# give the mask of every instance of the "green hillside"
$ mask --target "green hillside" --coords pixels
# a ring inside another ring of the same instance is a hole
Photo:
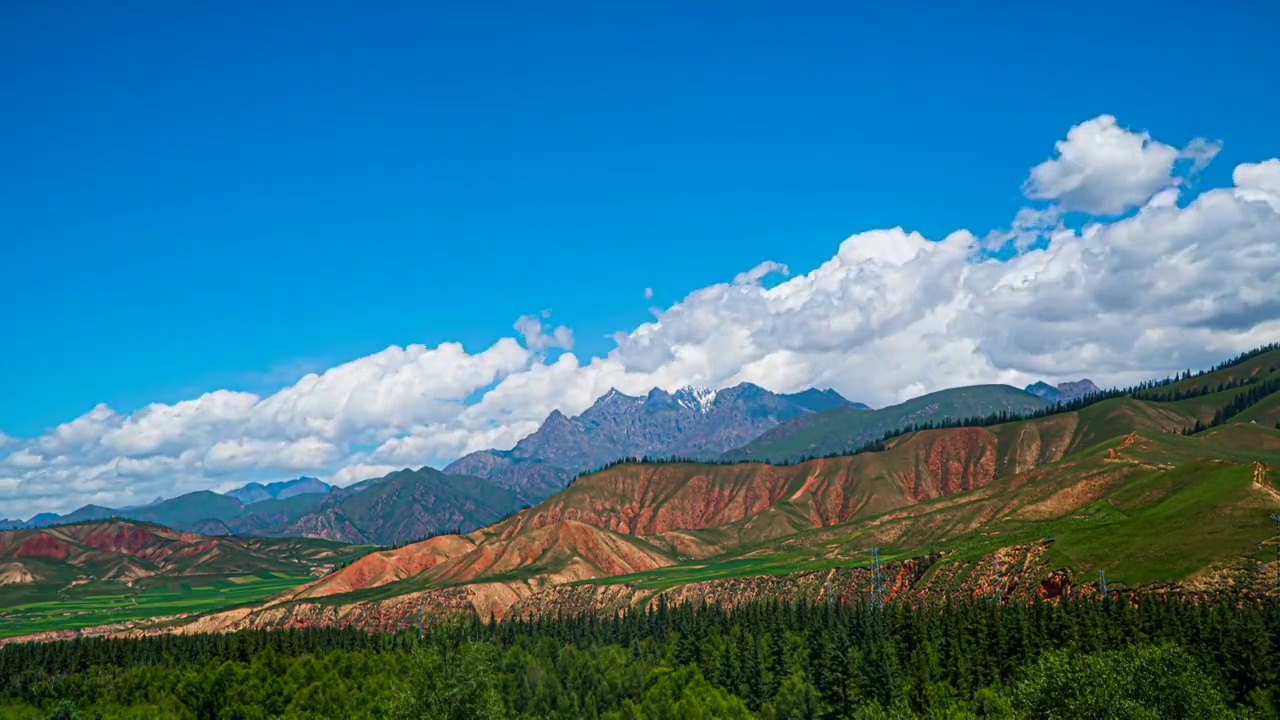
[[[870,411],[852,408],[838,408],[800,417],[783,424],[744,446],[723,454],[725,460],[756,460],[770,462],[786,462],[808,457],[823,456],[853,451],[892,432],[919,423],[987,416],[1002,411],[1016,416],[1049,407],[1050,402],[1024,391],[1007,385],[982,385],[946,390],[922,396],[891,407]]]

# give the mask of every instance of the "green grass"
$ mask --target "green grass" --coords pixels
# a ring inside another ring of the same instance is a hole
[[[1258,554],[1254,543],[1273,534],[1273,523],[1267,516],[1270,509],[1249,501],[1253,472],[1252,464],[1226,464],[1198,460],[1168,472],[1152,474],[1127,484],[1122,490],[1099,502],[1105,519],[1088,527],[1069,526],[1058,532],[1053,551],[1063,564],[1082,569],[1106,569],[1109,575],[1133,584],[1179,580],[1218,561],[1229,561]]]
[[[186,583],[173,580],[157,582],[138,588],[135,594],[118,584],[100,584],[88,594],[66,594],[57,600],[46,600],[8,607],[0,611],[0,637],[9,637],[43,631],[72,629],[184,613],[205,613],[257,602],[314,579],[310,577],[294,577],[265,572],[257,575],[188,578]]]

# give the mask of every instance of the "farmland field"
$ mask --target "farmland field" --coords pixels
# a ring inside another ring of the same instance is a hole
[[[133,620],[189,613],[205,613],[260,601],[314,579],[264,572],[251,575],[186,577],[180,580],[171,579],[134,590],[117,584],[105,584],[101,592],[79,593],[72,597],[44,600],[4,608],[0,613],[0,638],[53,630],[65,630]]]

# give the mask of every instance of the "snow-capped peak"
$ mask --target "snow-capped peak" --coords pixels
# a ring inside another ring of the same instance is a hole
[[[681,406],[704,413],[709,412],[717,394],[715,389],[687,386],[676,391],[673,396]]]

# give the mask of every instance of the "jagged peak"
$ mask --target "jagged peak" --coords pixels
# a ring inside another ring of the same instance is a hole
[[[607,392],[596,400],[593,406],[618,402],[634,402],[642,400],[641,398],[624,393],[613,387],[611,387]]]
[[[690,409],[705,413],[709,411],[713,405],[717,394],[716,389],[687,385],[677,390],[673,396],[680,405]]]
[[[1069,400],[1093,393],[1100,392],[1100,388],[1090,380],[1085,378],[1080,380],[1063,382],[1052,384],[1041,380],[1023,387],[1025,391],[1051,401],[1064,400]]]

